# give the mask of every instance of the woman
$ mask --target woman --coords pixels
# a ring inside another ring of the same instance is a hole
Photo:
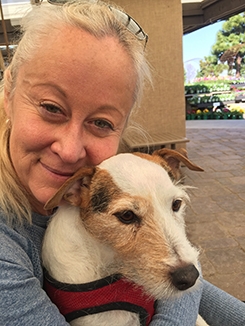
[[[1,137],[0,166],[1,170],[0,191],[0,232],[1,236],[0,249],[0,325],[29,325],[42,326],[67,325],[66,321],[49,299],[42,289],[43,276],[40,258],[41,242],[49,216],[53,212],[46,212],[43,208],[44,204],[56,191],[76,170],[85,165],[95,165],[117,152],[121,137],[132,110],[139,102],[145,81],[151,79],[144,52],[147,37],[137,24],[131,20],[127,28],[124,24],[126,16],[121,12],[103,3],[82,1],[62,6],[43,5],[34,9],[28,14],[23,23],[24,33],[11,63],[5,73],[1,101],[0,133]],[[159,302],[151,326],[163,325],[186,326],[195,325],[203,286],[197,286],[194,290],[171,302]],[[203,314],[213,319],[212,312],[207,314],[210,293],[215,296],[220,294],[220,303],[225,297],[232,309],[234,304],[238,313],[238,321],[242,323],[242,314],[245,310],[238,312],[239,302],[208,284],[204,283],[204,302],[202,306]],[[233,325],[233,317],[224,324],[222,320],[212,325]],[[219,309],[218,302],[215,307]]]

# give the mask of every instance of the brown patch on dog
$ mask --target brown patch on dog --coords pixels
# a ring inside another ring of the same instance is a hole
[[[112,198],[117,198],[121,191],[115,184],[112,179],[108,172],[104,170],[98,169],[95,176],[94,177],[91,181],[90,187],[91,205],[93,212],[106,212],[110,203],[111,203]]]

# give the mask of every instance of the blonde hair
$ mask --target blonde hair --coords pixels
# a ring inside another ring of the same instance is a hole
[[[0,92],[0,171],[1,175],[0,180],[0,206],[9,218],[10,221],[17,217],[20,222],[24,219],[31,221],[31,208],[24,189],[19,182],[12,165],[8,150],[8,143],[11,130],[8,124],[3,102],[3,88],[8,92],[10,97],[14,94],[16,80],[20,66],[25,62],[33,58],[36,52],[44,46],[44,40],[48,38],[52,30],[59,29],[63,26],[67,25],[76,27],[86,31],[98,38],[102,38],[106,36],[112,36],[116,38],[131,58],[134,65],[137,78],[137,85],[135,91],[135,108],[140,103],[145,81],[151,81],[151,76],[149,66],[146,59],[144,47],[144,42],[139,40],[122,24],[117,19],[107,4],[101,1],[77,1],[68,2],[62,6],[56,6],[47,4],[39,6],[35,6],[24,18],[22,22],[22,35],[12,60],[5,72],[3,81]]]

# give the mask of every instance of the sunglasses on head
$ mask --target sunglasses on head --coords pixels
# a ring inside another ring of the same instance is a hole
[[[144,46],[145,48],[148,40],[148,36],[144,31],[140,25],[130,16],[126,13],[120,10],[109,5],[108,6],[108,7],[113,13],[119,22],[123,24],[127,29],[141,41],[142,41],[146,42]],[[57,5],[62,5],[68,2],[70,0],[47,0],[50,4]],[[96,1],[92,1],[90,2],[94,2]]]

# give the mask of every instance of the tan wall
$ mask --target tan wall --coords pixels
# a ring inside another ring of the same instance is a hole
[[[182,50],[182,37],[183,33],[182,22],[182,8],[180,0],[115,0],[114,2],[122,7],[141,24],[149,36],[149,41],[147,45],[148,58],[153,68],[154,89],[149,89],[144,97],[141,109],[137,115],[135,120],[143,126],[148,132],[165,130],[176,134],[180,136],[185,136],[185,111],[184,88],[184,80]]]

